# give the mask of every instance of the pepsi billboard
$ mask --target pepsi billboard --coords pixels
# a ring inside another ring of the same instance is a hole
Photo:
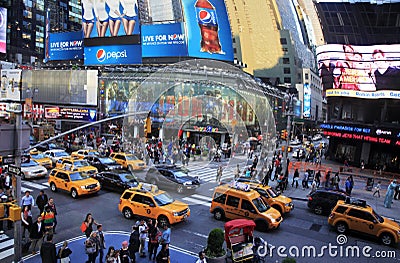
[[[180,57],[188,55],[187,48],[187,44],[186,35],[184,31],[183,23],[173,23],[171,24],[162,24],[146,25],[142,25],[141,31],[142,55],[143,58],[156,57]]]
[[[233,61],[233,49],[230,25],[225,4],[223,0],[182,0],[182,3],[184,11],[184,17],[187,29],[188,49],[188,56],[229,61]]]
[[[115,46],[101,46],[85,47],[84,50],[85,55],[84,58],[84,65],[114,65],[137,64],[141,64],[142,60],[141,51],[141,45],[117,45]]]
[[[2,7],[0,7],[0,53],[6,53],[6,41],[7,23],[7,9]]]
[[[49,45],[48,60],[70,60],[83,59],[83,36],[81,31],[76,32],[56,33],[50,34],[49,39]]]

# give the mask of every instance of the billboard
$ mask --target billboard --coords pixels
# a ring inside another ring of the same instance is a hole
[[[49,60],[70,60],[83,59],[83,36],[81,30],[76,32],[58,33],[54,33],[50,34],[49,39],[49,51],[46,57]]]
[[[0,53],[6,53],[6,41],[7,23],[7,9],[2,7],[0,7]]]
[[[81,108],[72,108],[53,106],[46,106],[44,111],[45,113],[45,118],[48,119],[61,119],[70,120],[85,121],[89,122],[96,121],[97,116],[97,112],[95,109]]]
[[[184,31],[183,23],[173,23],[171,24],[162,24],[146,25],[142,25],[141,29],[142,57],[146,58],[151,57],[179,57],[188,55],[187,50],[187,46],[186,35]]]
[[[305,83],[304,86],[303,104],[303,117],[306,118],[310,118],[311,116],[311,90],[310,85],[309,83]]]
[[[141,47],[140,45],[114,45],[110,46],[99,46],[85,47],[84,50],[85,55],[84,58],[84,65],[115,65],[136,64],[140,64],[142,60]]]
[[[2,70],[1,71],[1,83],[0,100],[14,101],[18,101],[18,103],[21,99],[21,78],[22,70],[18,69],[4,69]]]
[[[319,73],[322,80],[323,88],[327,97],[332,96],[341,96],[372,99],[389,98],[395,99],[400,98],[400,44],[392,45],[356,46],[348,45],[330,44],[317,47],[317,56]]]
[[[215,59],[229,61],[233,61],[233,49],[231,33],[229,21],[225,4],[223,0],[182,0],[182,3],[184,11],[184,17],[186,24],[186,28],[188,39],[188,56],[193,57]]]
[[[138,7],[137,0],[126,0],[122,1],[116,0],[82,0],[82,27],[85,38],[108,37],[127,36],[137,35],[140,34],[140,25],[138,15]]]

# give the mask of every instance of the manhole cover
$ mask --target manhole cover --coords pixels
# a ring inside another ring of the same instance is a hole
[[[312,227],[311,225],[310,230],[312,230],[318,232],[319,232],[322,226],[323,225],[317,224],[312,224]]]

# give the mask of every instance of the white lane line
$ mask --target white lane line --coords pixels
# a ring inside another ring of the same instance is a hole
[[[189,197],[192,197],[205,200],[211,202],[211,197],[201,195],[195,194],[194,194]]]
[[[37,189],[42,190],[47,188],[47,186],[45,186],[42,184],[35,183],[31,182],[24,181],[23,183],[22,181],[22,185],[29,187],[32,187]]]
[[[3,251],[0,253],[0,259],[4,259],[14,254],[14,248],[10,248],[10,249]]]
[[[48,187],[50,186],[48,182],[43,183],[41,184],[44,185]]]
[[[188,197],[184,197],[186,198],[183,198],[183,200],[193,203],[193,204],[190,205],[201,205],[208,206],[209,208],[210,204],[210,203],[205,201],[201,201],[193,198]]]
[[[21,187],[21,193],[25,193],[26,191],[33,192],[33,190],[28,188],[26,188],[22,186]]]
[[[13,246],[14,245],[14,241],[15,240],[11,239],[4,242],[1,242],[0,245],[0,250],[1,250],[10,246]]]
[[[208,238],[208,236],[200,233],[194,232],[184,229],[182,231],[189,233],[193,235],[200,236],[198,237]]]

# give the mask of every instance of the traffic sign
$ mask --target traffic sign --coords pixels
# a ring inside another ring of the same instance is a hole
[[[30,155],[22,155],[21,158],[21,163],[29,163],[30,161]]]
[[[20,175],[21,173],[21,168],[14,165],[9,165],[8,168],[8,172],[16,176]]]
[[[2,164],[5,165],[14,164],[15,160],[14,161],[14,156],[4,156],[2,159]]]

